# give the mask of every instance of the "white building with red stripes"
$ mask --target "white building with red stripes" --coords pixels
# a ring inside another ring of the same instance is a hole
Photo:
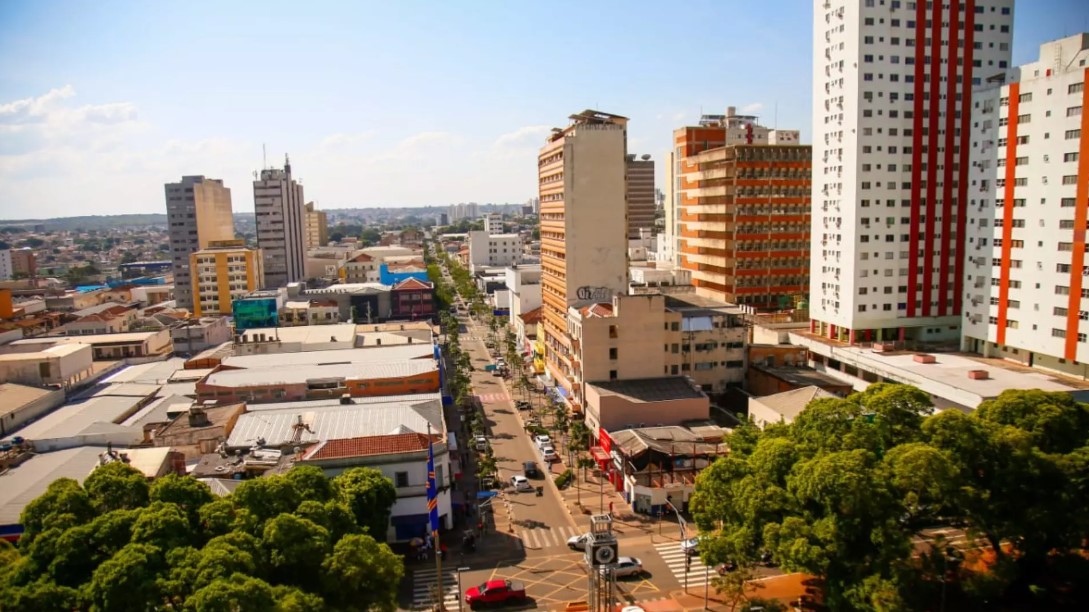
[[[1008,70],[1011,56],[1013,0],[814,0],[813,154],[810,330],[826,338],[851,343],[890,341],[955,343],[959,337],[964,303],[964,287],[967,238],[971,122],[974,88],[982,87],[988,78]]]
[[[1089,58],[1089,35],[1084,33],[1041,45],[1038,61],[1007,72],[974,94],[971,108],[972,142],[963,318],[963,349],[989,356],[1012,360],[1089,379],[1089,263],[1086,259],[1086,231],[1089,220]]]

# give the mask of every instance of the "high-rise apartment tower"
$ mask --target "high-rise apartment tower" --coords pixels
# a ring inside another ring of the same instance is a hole
[[[654,230],[656,209],[655,202],[655,164],[650,155],[644,155],[637,159],[635,155],[628,155],[626,180],[628,232],[629,239],[639,239],[641,230]]]
[[[233,216],[230,189],[223,186],[222,180],[206,178],[202,176],[183,176],[181,182],[165,184],[165,192],[169,229],[169,244],[175,287],[174,296],[179,308],[193,310],[192,277],[190,271],[190,254],[205,248],[212,242],[234,239]]]
[[[264,288],[277,288],[303,279],[306,247],[306,227],[303,188],[292,176],[289,160],[285,159],[284,169],[263,169],[253,184],[254,194],[258,245],[264,256]]]
[[[305,207],[306,248],[311,249],[324,246],[328,243],[328,226],[327,213],[316,208],[314,202],[308,202]]]
[[[628,282],[626,200],[626,130],[627,118],[591,110],[572,115],[569,127],[554,129],[538,157],[540,209],[543,321],[546,366],[551,376],[570,392],[573,354],[567,319],[568,308],[611,299],[613,295],[626,293]]]
[[[1009,68],[1014,0],[944,0],[940,2],[895,0],[814,0],[813,144],[811,310],[811,331],[844,342],[889,341],[952,341],[958,338],[962,307],[967,210],[970,197],[969,170],[973,90],[988,78]]]
[[[1041,45],[1039,60],[992,79],[975,94],[971,110],[972,134],[964,296],[963,349],[1089,379],[1084,365],[1089,362],[1089,263],[1086,259],[1086,230],[1089,219],[1089,56],[1089,34],[1081,34]]]

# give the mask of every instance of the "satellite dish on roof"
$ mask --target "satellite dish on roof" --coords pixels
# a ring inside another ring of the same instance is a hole
[[[643,161],[647,161],[651,159],[651,155],[649,154],[644,154],[640,157]]]

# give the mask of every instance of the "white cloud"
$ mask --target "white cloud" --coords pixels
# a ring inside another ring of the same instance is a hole
[[[499,148],[516,148],[529,147],[538,148],[543,145],[545,136],[549,133],[551,128],[545,125],[533,125],[521,127],[514,131],[500,135],[495,141],[493,146]]]
[[[357,133],[338,133],[332,134],[324,138],[319,145],[323,148],[336,148],[351,147],[373,139],[374,135],[374,131],[365,131]]]
[[[754,102],[741,107],[740,112],[747,114],[754,114],[760,112],[764,107],[763,103],[758,102]]]

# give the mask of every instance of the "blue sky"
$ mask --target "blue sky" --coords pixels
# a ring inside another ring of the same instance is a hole
[[[242,2],[66,2],[3,0],[0,4],[0,219],[164,211],[162,184],[188,173],[223,178],[232,190],[235,211],[252,211],[251,173],[262,165],[262,143],[267,145],[269,164],[280,164],[286,151],[310,198],[323,208],[463,202],[522,202],[535,194],[535,153],[549,127],[564,125],[570,113],[590,107],[631,117],[629,151],[661,158],[674,128],[731,105],[751,111],[784,128],[801,128],[806,142],[810,131],[811,3],[803,0],[634,1],[550,1]],[[1020,0],[1016,10],[1014,64],[1032,61],[1041,42],[1089,29],[1089,3],[1082,0]]]

